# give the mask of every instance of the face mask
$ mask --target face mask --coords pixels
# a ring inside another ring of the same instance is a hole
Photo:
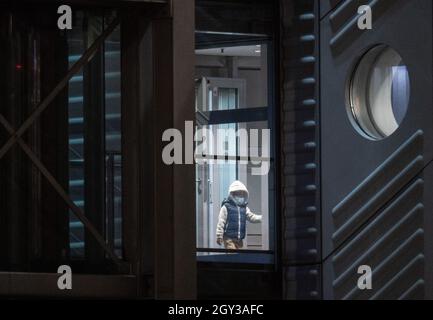
[[[236,204],[240,206],[244,205],[245,203],[245,197],[239,196],[235,196],[233,197]]]

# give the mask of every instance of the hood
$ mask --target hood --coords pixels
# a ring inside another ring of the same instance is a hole
[[[244,184],[242,182],[238,181],[235,181],[230,185],[229,190],[229,194],[236,191],[243,191],[247,193],[247,196],[249,196],[249,194],[248,190]]]

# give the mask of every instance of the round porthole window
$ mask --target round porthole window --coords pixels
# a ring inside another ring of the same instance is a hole
[[[410,94],[410,83],[408,71],[401,57],[396,51],[389,47],[384,45],[379,45],[369,50],[361,59],[357,66],[350,80],[348,91],[348,100],[349,114],[355,126],[361,134],[366,135],[369,139],[379,140],[387,137],[397,130],[404,118],[408,109]]]

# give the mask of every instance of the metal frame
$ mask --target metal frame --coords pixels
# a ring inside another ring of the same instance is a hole
[[[269,106],[250,108],[243,106],[237,109],[225,110],[207,111],[197,110],[197,118],[201,125],[209,125],[244,122],[267,121],[272,128],[271,143],[270,172],[278,169],[275,165],[275,158],[277,155],[275,146],[277,134],[276,120],[274,115],[278,113],[278,110],[274,110],[276,98],[276,91],[273,85],[277,82],[274,80],[275,60],[275,53],[274,46],[271,39],[267,37],[266,41],[263,37],[256,41],[252,40],[242,41],[240,45],[252,45],[262,43],[266,44],[268,48],[268,100]],[[269,189],[269,230],[273,232],[269,234],[269,246],[273,250],[252,250],[248,249],[236,250],[230,250],[215,248],[196,248],[196,252],[234,253],[245,254],[263,253],[274,255],[275,267],[276,269],[278,258],[276,254],[278,251],[277,245],[278,233],[276,217],[276,213],[277,203],[276,194],[271,194],[271,189]],[[239,84],[240,79],[232,78],[222,78],[206,77],[207,87],[214,86],[226,88],[235,88],[246,93],[245,89],[245,84]],[[215,155],[210,159],[221,160],[255,160],[254,158],[237,156],[222,156]],[[279,175],[277,171],[269,178],[271,184],[274,177]],[[236,46],[240,43],[231,42],[229,46]],[[217,45],[211,45],[208,47],[221,47],[220,43]],[[239,101],[245,101],[245,97],[240,97]],[[274,180],[273,184],[277,185]]]
[[[121,164],[119,165],[116,164],[116,156],[122,156],[121,152],[117,151],[108,151],[105,153],[106,161],[106,175],[107,179],[106,186],[107,202],[106,206],[107,214],[107,218],[106,235],[108,244],[114,252],[116,247],[115,240],[115,189],[117,189],[115,185],[115,178],[116,166],[121,168]]]
[[[84,140],[83,146],[84,152],[84,174],[85,178],[84,185],[84,211],[89,220],[104,239],[106,239],[106,223],[104,215],[106,211],[105,186],[105,151],[106,147],[105,124],[105,83],[104,79],[105,75],[105,45],[102,44],[89,61],[83,67],[83,86],[84,90],[83,94]],[[99,245],[92,237],[89,231],[85,229],[84,244],[86,261],[90,264],[102,264],[106,255]],[[106,19],[103,14],[103,11],[96,9],[94,13],[102,16],[102,21],[99,32],[103,31]],[[89,23],[91,23],[92,17],[88,17]]]
[[[157,21],[153,24],[153,32],[155,59],[155,108],[153,116],[155,158],[153,176],[153,197],[155,245],[153,249],[155,262],[155,297],[160,298],[195,298],[197,288],[196,284],[195,233],[195,165],[187,164],[176,166],[168,166],[163,163],[161,157],[161,152],[165,145],[161,138],[162,132],[168,128],[177,128],[183,132],[185,128],[185,121],[190,121],[195,119],[194,99],[195,95],[194,82],[194,46],[195,0],[176,1],[171,2],[172,19],[164,19]],[[147,206],[142,209],[147,211]]]
[[[227,290],[230,290],[230,297],[243,299],[247,297],[252,299],[273,298],[280,298],[282,293],[282,285],[284,276],[281,264],[283,234],[281,226],[283,221],[281,210],[282,187],[280,174],[283,170],[280,165],[280,142],[282,135],[280,121],[280,83],[279,78],[280,67],[278,47],[280,47],[279,30],[281,20],[279,16],[281,1],[262,1],[261,4],[271,5],[265,10],[256,10],[257,23],[250,23],[245,17],[249,15],[245,9],[241,14],[244,19],[239,19],[239,15],[237,10],[226,11],[225,15],[217,18],[216,11],[212,6],[211,1],[201,0],[196,2],[201,7],[199,13],[203,16],[197,21],[198,38],[200,48],[211,46],[209,39],[215,40],[219,43],[217,47],[237,44],[251,44],[243,34],[256,34],[252,39],[253,43],[262,42],[268,42],[270,55],[269,63],[271,65],[268,82],[270,98],[267,113],[268,120],[274,129],[272,133],[274,145],[271,150],[275,161],[271,163],[272,177],[270,181],[275,187],[272,199],[268,204],[273,207],[274,216],[270,224],[275,222],[273,265],[252,265],[245,263],[233,262],[229,263],[199,262],[199,295],[203,298],[227,298]],[[230,32],[223,37],[202,34],[207,30],[222,32]],[[214,23],[225,19],[231,23]],[[242,1],[237,1],[238,5],[243,5]],[[232,34],[234,30],[238,35]]]
[[[123,222],[124,259],[130,263],[124,270],[132,275],[114,275],[74,274],[74,290],[67,292],[56,289],[58,274],[36,273],[0,273],[0,294],[23,296],[102,297],[196,298],[196,292],[194,167],[189,165],[171,167],[161,163],[160,156],[163,145],[160,138],[162,131],[171,127],[184,129],[184,121],[194,119],[194,0],[179,1],[140,1],[131,9],[121,5],[124,1],[118,1],[121,16],[122,60],[122,210],[125,214]],[[120,21],[119,16],[86,52],[17,131],[4,118],[1,122],[12,136],[0,150],[0,159],[15,143],[25,145],[21,137],[68,83],[70,78],[89,60]],[[64,190],[36,156],[28,152],[28,156],[78,217],[99,241],[108,255],[116,262],[121,270],[125,263],[117,259],[112,249],[77,207],[71,201]],[[168,189],[171,191],[168,199],[161,194]],[[26,151],[32,151],[27,147],[21,147]]]
[[[56,273],[40,273],[0,272],[0,295],[6,295],[10,297],[33,297],[37,296],[42,297],[55,296],[65,298],[125,298],[135,296],[137,291],[137,277],[133,275],[111,275],[108,277],[104,275],[95,275],[73,274],[73,290],[59,290],[57,286],[57,281],[60,275]]]
[[[63,89],[68,83],[71,78],[86,64],[102,45],[107,37],[113,32],[120,22],[120,18],[116,17],[103,32],[86,51],[82,56],[71,68],[66,75],[46,98],[37,106],[33,112],[21,126],[18,130],[15,130],[4,117],[0,114],[0,122],[10,135],[9,139],[0,150],[0,160],[8,152],[16,142],[22,149],[51,185],[56,190],[59,195],[67,204],[71,210],[83,224],[101,247],[116,264],[120,269],[124,268],[124,264],[117,256],[110,247],[106,244],[104,239],[93,225],[84,214],[82,210],[73,202],[62,187],[51,173],[47,169],[21,137],[34,122],[46,109],[49,105]]]

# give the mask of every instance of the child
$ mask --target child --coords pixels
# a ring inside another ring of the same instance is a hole
[[[227,249],[241,249],[243,246],[243,240],[246,235],[246,221],[253,223],[260,223],[263,217],[260,215],[253,214],[247,206],[249,193],[247,189],[243,183],[239,181],[234,181],[229,188],[229,197],[223,201],[219,215],[219,219],[216,232],[217,244],[220,245],[224,243],[224,247]]]

